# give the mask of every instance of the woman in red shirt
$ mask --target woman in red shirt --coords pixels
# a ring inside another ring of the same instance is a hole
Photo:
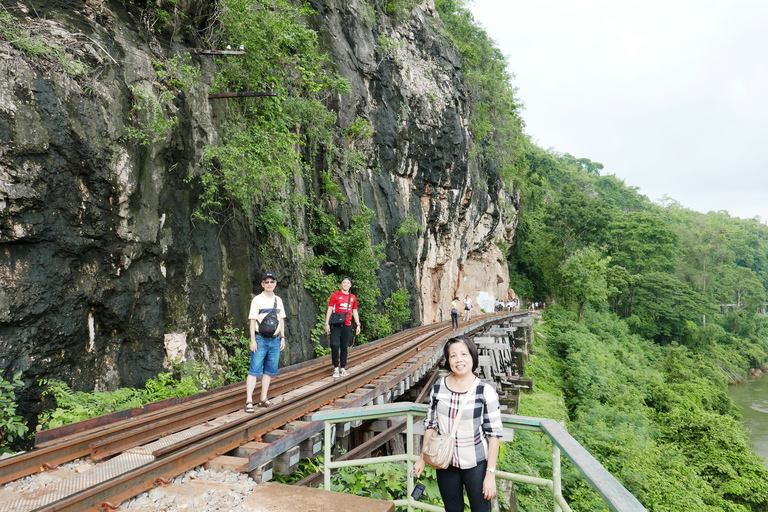
[[[356,334],[360,334],[360,322],[358,314],[358,304],[355,295],[350,292],[352,284],[351,279],[345,275],[341,282],[341,290],[333,293],[329,299],[325,322],[325,332],[330,335],[330,345],[332,353],[332,363],[334,367],[332,376],[336,378],[350,375],[346,368],[348,347],[351,336],[351,320],[354,315],[356,327]]]

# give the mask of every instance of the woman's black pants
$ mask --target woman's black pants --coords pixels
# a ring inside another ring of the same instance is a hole
[[[464,500],[463,496],[465,488],[469,499],[471,512],[491,512],[491,501],[484,498],[483,493],[483,482],[486,475],[487,461],[483,460],[475,467],[467,469],[460,469],[454,466],[450,466],[445,469],[436,471],[439,489],[445,506],[445,512],[464,512]]]
[[[348,348],[351,335],[351,326],[341,325],[333,325],[330,330],[330,343],[332,359],[332,363],[334,367],[339,367],[346,368]]]
[[[458,329],[458,312],[456,313],[451,313],[452,327],[452,328],[457,329]]]

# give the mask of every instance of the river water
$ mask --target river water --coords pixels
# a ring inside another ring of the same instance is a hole
[[[729,387],[729,394],[741,411],[744,426],[749,430],[751,439],[757,453],[768,459],[768,374],[757,378],[750,379],[735,386]]]

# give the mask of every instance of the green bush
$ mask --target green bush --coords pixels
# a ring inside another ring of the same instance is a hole
[[[248,51],[242,56],[223,57],[214,84],[216,90],[238,91],[261,90],[263,84],[273,85],[277,95],[255,102],[230,103],[223,146],[209,148],[206,153],[207,166],[198,178],[202,188],[201,201],[195,212],[195,217],[211,222],[231,217],[235,207],[257,222],[258,227],[268,233],[276,233],[290,240],[289,203],[284,202],[286,197],[292,198],[291,185],[294,174],[302,172],[301,151],[306,150],[313,154],[322,144],[324,153],[335,158],[336,150],[332,134],[337,133],[335,113],[326,109],[321,100],[326,93],[342,93],[350,91],[348,83],[329,70],[327,55],[318,52],[318,34],[306,24],[313,11],[304,5],[299,6],[287,0],[275,0],[266,8],[255,8],[250,0],[224,0],[221,18],[223,30],[217,36],[221,45],[244,46]],[[365,130],[362,124],[357,124],[361,133]]]
[[[389,319],[393,330],[398,331],[402,329],[403,325],[409,322],[411,318],[410,301],[410,292],[406,289],[399,289],[391,294],[389,298],[385,299],[384,304],[385,310]]]
[[[235,383],[244,381],[247,377],[250,364],[250,334],[243,329],[237,329],[231,328],[219,329],[214,331],[219,338],[219,342],[223,345],[228,348],[229,355],[227,359],[227,368],[224,375],[224,383],[227,384]]]
[[[21,372],[17,372],[10,382],[0,377],[0,453],[10,452],[9,445],[17,441],[27,433],[28,428],[23,418],[16,413],[17,406],[15,393],[17,388],[23,387],[24,383],[21,380]]]
[[[144,389],[122,388],[107,392],[89,392],[73,391],[66,383],[55,379],[41,380],[39,384],[45,388],[42,393],[42,398],[52,397],[56,403],[50,405],[38,416],[38,430],[49,429],[102,415],[127,409],[140,407],[146,404],[169,398],[188,396],[221,386],[223,381],[208,364],[200,362],[180,363],[172,371],[161,373],[156,378],[147,380]]]

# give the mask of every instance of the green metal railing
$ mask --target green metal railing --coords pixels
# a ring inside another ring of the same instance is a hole
[[[331,490],[331,471],[342,467],[359,467],[388,462],[405,462],[407,466],[407,500],[393,500],[395,506],[406,507],[409,512],[419,509],[434,512],[444,512],[442,508],[415,500],[410,496],[414,488],[413,466],[418,457],[414,452],[414,418],[424,418],[428,405],[406,402],[365,407],[322,411],[314,414],[312,419],[324,421],[325,430],[324,457],[324,489]],[[505,428],[534,431],[546,434],[552,442],[552,479],[548,479],[497,471],[496,478],[545,487],[551,491],[553,498],[553,511],[558,512],[571,512],[570,508],[563,498],[561,483],[561,452],[566,456],[586,480],[614,512],[647,512],[638,500],[625,488],[555,420],[502,414],[502,421]],[[333,424],[387,418],[395,416],[406,416],[406,454],[333,462],[331,450],[334,444],[332,437]]]

